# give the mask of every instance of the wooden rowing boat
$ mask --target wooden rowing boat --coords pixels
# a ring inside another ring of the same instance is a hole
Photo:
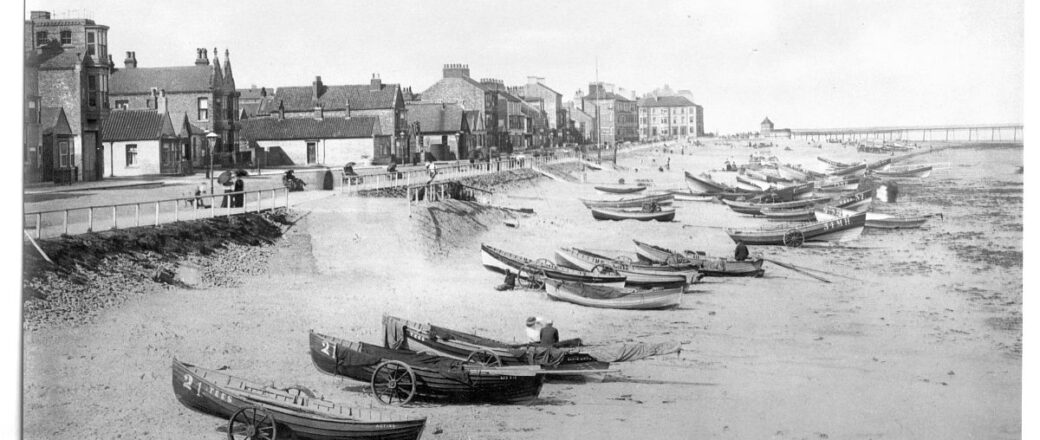
[[[684,292],[683,288],[645,290],[632,288],[617,288],[553,280],[546,280],[546,293],[550,298],[589,307],[603,308],[645,310],[673,308],[679,306]]]
[[[873,174],[879,177],[891,179],[906,178],[927,178],[931,173],[933,166],[905,166],[897,167],[893,166],[885,171],[875,171]]]
[[[309,345],[312,362],[319,371],[330,374],[369,383],[374,396],[382,403],[403,405],[415,400],[461,403],[523,403],[532,401],[538,396],[542,387],[544,376],[536,372],[540,370],[538,366],[494,367],[406,350],[395,350],[361,342],[348,341],[311,330],[309,334]]]
[[[738,184],[738,188],[754,191],[765,191],[773,187],[771,184],[763,180],[755,179],[745,175],[740,175],[736,175],[736,180]]]
[[[812,207],[808,208],[782,209],[773,209],[765,208],[761,210],[763,216],[772,221],[794,222],[815,221],[817,220],[814,213],[814,209]]]
[[[688,264],[693,266],[706,277],[760,276],[765,273],[762,268],[763,260],[754,258],[740,261],[730,258],[710,257],[701,252],[685,251],[681,254],[665,248],[634,240],[637,251],[637,256],[640,260],[658,263],[664,263],[672,265],[681,265]]]
[[[861,164],[852,165],[839,169],[830,173],[831,176],[860,176],[865,173],[867,164],[865,163],[859,163]]]
[[[626,277],[626,287],[684,287],[688,284],[696,283],[701,277],[698,271],[692,266],[682,267],[674,267],[663,264],[642,264],[614,259],[588,251],[574,248],[562,248],[555,251],[554,259],[560,265],[580,270],[592,271],[598,267],[609,267]]]
[[[559,375],[596,374],[609,370],[610,363],[599,361],[588,354],[579,352],[576,348],[562,348],[542,346],[535,344],[510,344],[472,334],[433,325],[415,322],[385,314],[382,319],[384,330],[384,344],[386,348],[403,349],[494,366],[539,365],[545,374]]]
[[[868,212],[866,215],[865,227],[869,228],[888,229],[908,229],[919,228],[926,222],[928,217],[922,216],[902,217],[879,213]],[[844,209],[832,207],[822,207],[815,213],[817,218],[821,220],[830,220],[844,216],[850,216],[855,212]]]
[[[849,217],[843,217],[832,220],[776,229],[748,230],[726,229],[726,232],[734,242],[742,241],[747,245],[783,245],[796,247],[808,242],[840,242],[853,240],[859,237],[865,225],[866,212],[861,212]]]
[[[200,367],[174,360],[172,367],[174,393],[179,401],[190,409],[218,417],[232,418],[228,433],[244,436],[251,427],[254,439],[274,439],[279,433],[284,438],[303,438],[321,440],[344,439],[419,439],[425,426],[426,417],[400,418],[366,408],[344,406],[314,395],[312,391],[299,386],[280,389],[273,386],[244,380],[220,371]]]
[[[635,198],[625,198],[618,200],[596,200],[580,199],[585,206],[589,208],[595,207],[598,208],[639,208],[646,204],[653,203],[662,206],[671,205],[675,199],[675,195],[670,193],[658,194]]]
[[[712,180],[710,176],[706,174],[696,176],[686,171],[684,173],[688,185],[692,192],[701,193],[736,192],[734,188],[719,182]]]
[[[553,262],[544,259],[534,260],[505,251],[482,243],[481,248],[482,264],[486,269],[503,274],[510,272],[527,281],[539,281],[543,278],[548,278],[569,281],[574,281],[595,284],[605,284],[620,287],[624,286],[626,277],[616,273],[594,273],[557,267]]]
[[[646,189],[646,186],[638,185],[614,185],[610,186],[594,186],[595,189],[603,192],[617,194],[628,194],[642,191]]]
[[[817,156],[818,160],[832,167],[837,168],[847,168],[853,164],[845,163],[825,158],[821,156]]]
[[[801,208],[810,207],[818,203],[822,203],[831,200],[831,197],[815,197],[810,199],[795,200],[787,202],[767,203],[761,203],[723,200],[724,203],[734,211],[739,213],[756,216],[765,215],[763,211],[767,209],[774,210],[787,210]]]
[[[675,201],[686,201],[709,202],[713,201],[717,198],[712,195],[697,193],[691,190],[686,191],[672,189],[665,192],[673,195]]]
[[[653,220],[662,222],[674,220],[675,214],[675,207],[661,208],[657,207],[659,210],[649,212],[643,209],[635,210],[612,209],[602,208],[589,208],[595,220],[611,220],[615,221],[626,220],[630,220],[649,221]]]

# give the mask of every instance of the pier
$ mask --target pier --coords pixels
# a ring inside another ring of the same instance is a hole
[[[876,127],[854,128],[824,128],[794,129],[790,130],[792,138],[800,138],[812,141],[818,141],[830,139],[851,140],[890,140],[919,141],[951,141],[1020,143],[1024,142],[1023,124],[990,124],[986,125],[952,125],[930,126]]]

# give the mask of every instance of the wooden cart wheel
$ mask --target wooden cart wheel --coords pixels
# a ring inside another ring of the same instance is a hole
[[[415,396],[417,384],[416,377],[409,365],[399,361],[385,361],[377,366],[372,376],[370,384],[373,394],[378,401],[385,405],[404,405],[410,402]]]
[[[540,267],[528,264],[525,265],[518,271],[517,280],[521,287],[538,290],[544,287],[544,279],[548,277],[544,269]],[[526,278],[522,275],[525,273],[529,274]]]
[[[474,351],[467,357],[466,362],[469,363],[475,363],[483,366],[494,367],[499,367],[503,366],[502,362],[499,356],[487,349],[479,349]]]
[[[232,415],[229,420],[228,431],[228,440],[274,440],[277,435],[277,425],[273,416],[262,409],[258,407],[246,407],[239,410]]]
[[[804,235],[800,230],[792,229],[784,234],[783,239],[783,244],[790,247],[797,247],[801,246],[804,242]]]

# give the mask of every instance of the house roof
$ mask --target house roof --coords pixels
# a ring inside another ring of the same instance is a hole
[[[659,96],[655,97],[645,98],[638,101],[638,105],[641,107],[694,107],[695,105],[693,102],[686,98],[681,96]]]
[[[267,140],[337,139],[350,138],[367,138],[381,134],[378,118],[374,117],[353,117],[349,118],[333,117],[321,119],[307,118],[288,118],[262,117],[239,121],[241,125],[241,137],[250,141]]]
[[[169,93],[182,92],[202,92],[211,90],[214,71],[212,66],[206,65],[188,66],[120,69],[112,73],[110,79],[110,95],[149,93],[151,88],[164,89]]]
[[[379,89],[373,90],[370,84],[357,85],[322,86],[319,92],[318,101],[325,110],[345,110],[348,105],[351,110],[389,109],[395,107],[399,88],[398,84],[382,84]],[[271,102],[276,103],[281,102],[284,106],[285,111],[310,111],[314,109],[313,86],[304,86],[302,87],[279,87],[273,97]],[[271,108],[278,108],[275,103]]]
[[[103,142],[116,141],[155,140],[163,136],[174,137],[176,134],[168,113],[161,114],[153,110],[112,110],[105,122],[105,128],[103,132]]]
[[[171,115],[171,121],[176,128],[178,136],[183,137],[189,137],[193,134],[202,134],[206,132],[190,124],[187,113],[183,112],[179,112]]]
[[[416,122],[420,123],[420,131],[424,133],[440,133],[449,132],[453,133],[461,131],[464,127],[464,110],[457,104],[427,103],[411,103],[406,105],[407,109],[407,120],[410,125]]]
[[[767,124],[771,125],[773,124],[772,121],[771,122],[767,116],[761,123],[762,124]]]
[[[46,135],[50,134],[61,135],[72,135],[73,133],[69,125],[66,115],[61,107],[41,107],[41,112],[40,119],[42,130],[42,134]]]
[[[259,100],[265,97],[260,93],[262,92],[268,96],[272,94],[271,91],[267,91],[265,87],[260,88],[252,87],[248,89],[239,89],[235,90],[239,93],[239,100]]]

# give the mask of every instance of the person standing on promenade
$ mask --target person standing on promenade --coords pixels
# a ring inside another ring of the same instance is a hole
[[[244,207],[244,181],[240,176],[236,176],[233,188],[233,190],[235,193],[232,197],[233,200],[232,207]]]

